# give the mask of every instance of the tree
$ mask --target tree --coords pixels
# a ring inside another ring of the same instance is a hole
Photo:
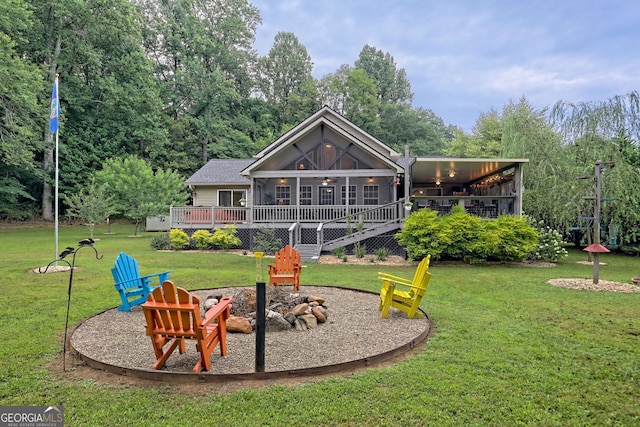
[[[43,111],[39,102],[43,87],[43,79],[39,67],[22,59],[19,50],[20,43],[26,42],[28,32],[33,22],[27,3],[21,0],[8,0],[0,3],[0,69],[0,153],[0,218],[24,218],[32,215],[35,198],[30,192],[29,184],[33,177],[41,181],[45,177],[38,172],[37,162],[34,155],[43,148],[40,131],[43,123],[39,119]]]
[[[331,73],[322,77],[317,83],[318,102],[320,106],[326,105],[342,115],[345,115],[348,94],[347,85],[348,79],[351,72],[353,69],[348,65],[342,64],[335,73]]]
[[[497,111],[493,108],[487,113],[482,113],[476,122],[472,130],[472,135],[467,135],[461,130],[457,130],[455,137],[448,145],[446,149],[446,154],[457,157],[476,158],[494,158],[500,156],[502,149],[501,145],[502,135],[501,118]]]
[[[624,96],[615,96],[602,102],[584,103],[572,103],[564,101],[559,101],[550,112],[550,119],[560,130],[568,141],[575,140],[589,134],[595,134],[608,139],[628,137],[636,146],[640,144],[640,92],[633,91]]]
[[[131,154],[150,157],[151,153],[163,151],[166,144],[166,132],[161,126],[161,108],[157,88],[152,79],[150,64],[143,54],[139,28],[140,18],[129,0],[99,1],[62,1],[30,0],[33,24],[26,34],[24,43],[18,44],[22,61],[37,65],[47,73],[47,92],[40,95],[40,124],[36,129],[41,140],[40,149],[36,157],[41,163],[41,170],[48,175],[40,187],[43,219],[52,219],[53,138],[49,132],[44,131],[46,113],[43,107],[50,102],[50,85],[58,74],[60,78],[60,101],[63,110],[60,129],[60,191],[69,193],[78,191],[92,172],[108,157]]]
[[[381,107],[380,120],[380,132],[375,136],[400,153],[404,153],[404,147],[408,144],[411,155],[424,156],[444,155],[447,129],[441,119],[432,112],[421,108],[415,109],[405,104],[386,104]]]
[[[583,183],[577,180],[581,166],[572,161],[562,143],[561,137],[546,118],[546,109],[535,109],[524,96],[517,102],[512,101],[505,105],[498,126],[501,131],[501,150],[498,156],[510,158],[526,158],[530,160],[523,177],[524,192],[523,199],[523,210],[529,216],[563,233],[571,226],[576,225],[580,210],[584,203],[584,195],[579,188]]]
[[[243,100],[249,97],[254,84],[250,74],[254,70],[257,54],[252,48],[256,28],[260,20],[259,11],[246,0],[171,0],[167,1],[143,0],[140,4],[144,19],[143,23],[144,49],[155,65],[155,75],[160,84],[166,114],[174,121],[167,123],[173,134],[180,135],[185,145],[186,163],[200,166],[210,158],[235,152],[237,156],[245,151],[248,140],[240,135],[236,120]]]
[[[602,102],[575,104],[561,101],[554,106],[550,114],[550,120],[561,132],[571,160],[577,170],[576,176],[592,176],[596,161],[615,162],[615,167],[604,170],[602,176],[602,196],[612,200],[602,204],[602,217],[600,222],[605,225],[612,224],[618,227],[617,234],[618,242],[624,244],[638,245],[638,230],[640,226],[640,214],[637,209],[640,202],[640,94],[636,90],[624,96],[615,96]],[[582,196],[590,196],[594,195],[593,182],[583,181],[579,189]],[[592,203],[582,202],[580,215],[591,216],[593,211]]]
[[[362,69],[353,69],[349,74],[347,79],[346,88],[345,110],[344,114],[346,118],[364,130],[374,135],[379,134],[379,114],[380,102],[376,97],[376,91],[375,82]]]
[[[67,216],[85,221],[90,231],[90,237],[93,238],[94,227],[96,223],[103,221],[118,211],[114,195],[108,195],[108,190],[106,184],[98,185],[96,183],[95,177],[91,177],[89,183],[80,192],[69,195],[63,195],[63,199],[68,206],[67,212]]]
[[[397,69],[394,58],[388,53],[384,53],[380,50],[370,45],[365,45],[359,54],[359,58],[355,61],[354,66],[357,69],[361,69],[374,80],[377,89],[376,94],[377,99],[383,104],[397,104],[410,103],[413,97],[411,90],[411,86],[408,80],[404,69]]]
[[[134,155],[124,158],[113,158],[106,161],[102,169],[95,174],[97,185],[107,185],[107,193],[113,196],[114,200],[125,217],[135,221],[135,231],[133,235],[137,235],[138,226],[142,219],[167,212],[171,204],[185,204],[188,195],[184,187],[184,178],[171,170],[167,171],[159,169],[154,173],[151,167],[143,160]]]
[[[314,104],[305,103],[301,101],[316,99],[309,96],[314,94],[312,71],[313,64],[305,46],[301,44],[295,35],[289,32],[278,32],[275,37],[273,45],[267,56],[259,59],[259,87],[266,100],[276,106],[278,111],[279,124],[292,123],[287,116],[290,103],[294,100],[310,114]]]

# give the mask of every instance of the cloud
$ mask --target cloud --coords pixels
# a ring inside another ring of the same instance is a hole
[[[469,129],[480,114],[524,95],[541,109],[560,100],[575,102],[602,101],[640,88],[640,58],[637,54],[640,37],[640,3],[624,0],[601,2],[590,0],[539,0],[533,1],[487,0],[472,2],[464,0],[324,0],[315,2],[299,0],[259,0],[251,2],[261,11],[264,24],[258,29],[256,48],[262,56],[268,52],[278,31],[292,31],[308,50],[314,64],[314,77],[319,78],[335,71],[343,64],[353,65],[364,45],[368,44],[393,56],[398,68],[405,69],[414,93],[414,105],[433,110],[447,122]]]

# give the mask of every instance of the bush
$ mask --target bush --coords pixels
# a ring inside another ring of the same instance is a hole
[[[193,233],[191,237],[194,241],[198,249],[203,250],[210,248],[212,243],[212,237],[211,233],[207,230],[198,230]]]
[[[366,245],[364,245],[359,242],[358,242],[354,244],[354,255],[359,259],[363,258],[366,254]]]
[[[537,244],[538,239],[538,235],[535,229],[529,225],[526,218],[510,215],[501,215],[496,220],[484,222],[482,231],[475,245],[483,246],[482,251],[475,251],[476,255],[482,253],[486,260],[495,260],[505,262],[518,262],[524,260]]]
[[[538,234],[525,218],[511,215],[503,215],[495,220],[482,219],[469,214],[460,206],[455,206],[449,215],[440,216],[434,211],[423,209],[410,215],[405,221],[405,226],[402,231],[396,234],[399,243],[406,248],[408,255],[411,259],[419,260],[430,254],[433,259],[443,259],[462,260],[473,263],[494,260],[508,262],[524,260],[537,244]]]
[[[262,252],[267,255],[272,255],[284,246],[282,243],[282,241],[275,236],[275,229],[269,228],[259,228],[256,232],[256,234],[253,240],[253,247],[254,251],[258,252]]]
[[[243,242],[236,236],[237,230],[235,225],[230,224],[221,229],[216,228],[211,238],[211,243],[219,247],[224,250],[230,249],[231,247],[240,246]]]
[[[381,248],[376,251],[377,258],[378,260],[383,261],[388,257],[389,252],[387,248]]]
[[[170,237],[171,247],[175,250],[179,250],[189,245],[190,239],[186,232],[180,229],[171,229],[169,235],[170,233]]]
[[[343,247],[337,247],[331,251],[332,254],[338,258],[343,258],[345,254],[345,248]]]
[[[447,256],[453,259],[469,261],[475,260],[479,257],[475,254],[473,243],[477,241],[481,230],[481,218],[468,214],[461,206],[457,205],[452,208],[450,214],[440,217],[439,216],[437,238],[440,244],[444,246],[443,250]]]
[[[532,225],[537,229],[538,237],[538,241],[536,247],[528,254],[528,258],[534,260],[539,260],[552,262],[556,262],[561,258],[565,257],[569,254],[564,247],[565,243],[562,238],[562,235],[557,231],[545,226],[543,221],[539,221],[536,225],[535,221]]]
[[[169,233],[164,232],[154,235],[150,243],[151,247],[156,250],[166,250],[171,249],[171,241]]]
[[[431,253],[432,259],[439,259],[445,247],[440,242],[438,235],[438,212],[427,209],[421,209],[405,218],[405,224],[402,230],[395,235],[400,245],[406,248],[408,255],[411,259],[420,260]]]

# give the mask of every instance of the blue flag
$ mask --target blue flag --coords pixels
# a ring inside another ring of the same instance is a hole
[[[50,132],[55,134],[58,130],[59,124],[58,120],[59,116],[62,112],[59,104],[58,91],[58,80],[56,77],[54,84],[52,93],[50,113]]]

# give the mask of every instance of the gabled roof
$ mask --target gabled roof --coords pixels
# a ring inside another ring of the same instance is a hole
[[[323,124],[339,134],[359,145],[365,151],[378,158],[391,167],[397,168],[395,161],[401,156],[396,151],[354,124],[327,106],[325,106],[300,123],[254,156],[257,160],[242,171],[242,175],[249,175],[254,168],[259,168],[266,160],[274,156]]]
[[[255,159],[213,159],[209,161],[189,178],[185,182],[186,185],[200,185],[223,184],[238,184],[245,185],[250,184],[250,180],[240,174],[241,171],[255,161]]]

